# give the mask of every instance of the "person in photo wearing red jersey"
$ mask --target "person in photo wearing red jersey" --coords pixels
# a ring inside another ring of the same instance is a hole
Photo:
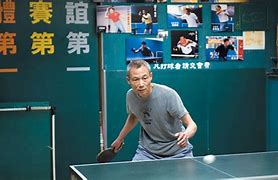
[[[105,12],[105,17],[109,19],[109,23],[110,25],[110,22],[114,22],[112,23],[114,24],[116,28],[115,32],[121,33],[125,32],[125,30],[120,18],[121,13],[120,15],[120,13],[116,11],[114,7],[108,7],[106,13]],[[109,24],[108,26],[108,31],[110,31],[110,26]]]

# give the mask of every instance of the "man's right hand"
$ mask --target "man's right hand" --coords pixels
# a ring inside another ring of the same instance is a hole
[[[117,138],[111,145],[112,149],[113,147],[114,152],[115,152],[119,151],[122,147],[123,143],[124,144],[123,140],[121,140]]]

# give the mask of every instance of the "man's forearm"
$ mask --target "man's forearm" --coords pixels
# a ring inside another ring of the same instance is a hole
[[[126,121],[124,126],[119,134],[118,139],[120,139],[122,142],[126,136],[136,125],[138,121],[136,117],[132,114],[130,115],[129,115]]]
[[[193,124],[195,125],[191,125],[186,128],[185,133],[186,133],[188,138],[190,138],[194,136],[197,130],[197,127],[195,123]]]
[[[197,126],[195,122],[194,122],[189,114],[185,115],[183,118],[183,122],[186,126],[186,128],[185,133],[187,134],[187,138],[190,138],[194,136],[197,130]]]

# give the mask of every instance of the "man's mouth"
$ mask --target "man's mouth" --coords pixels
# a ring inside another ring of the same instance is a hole
[[[146,90],[145,89],[139,89],[138,92],[142,92]]]

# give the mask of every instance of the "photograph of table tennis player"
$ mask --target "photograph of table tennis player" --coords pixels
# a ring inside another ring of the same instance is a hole
[[[93,0],[93,2],[111,2],[116,3],[120,2],[135,3],[164,3],[168,1],[166,0]]]
[[[174,2],[175,3],[176,2],[189,3],[198,3],[198,0],[171,0],[172,4]]]
[[[125,2],[128,0],[93,0],[93,2],[111,2],[116,3],[121,2]]]
[[[131,15],[130,10],[131,12],[131,6],[118,6],[104,5],[100,5],[96,7],[96,10],[97,32],[112,33],[131,33]]]
[[[197,31],[185,30],[174,30],[176,31],[171,31],[171,57],[174,58],[197,58],[198,56],[199,49],[198,48],[198,33]]]
[[[127,38],[126,43],[126,61],[127,65],[130,61],[137,60],[144,60],[148,62],[149,63],[162,63],[163,61],[163,39],[161,38],[144,38],[130,37],[132,38]]]
[[[173,27],[192,28],[196,28],[202,24],[202,5],[185,5],[180,4],[176,5],[167,5],[167,17],[168,27]]]
[[[240,61],[244,60],[243,41],[243,37],[241,36],[206,36],[206,60],[209,61]]]
[[[158,24],[157,9],[157,5],[134,5],[131,7],[132,21],[131,25],[132,27],[132,33],[136,35],[137,34],[157,34],[158,30]]]
[[[211,7],[211,31],[214,32],[234,32],[235,20],[234,15],[235,17],[235,7],[230,5],[224,4],[212,4]]]
[[[200,0],[201,3],[205,2],[212,3],[246,3],[250,1],[248,0]]]
[[[158,29],[158,33],[156,37],[159,38],[163,38],[161,39],[166,40],[168,37],[169,32],[166,30],[162,29]]]

